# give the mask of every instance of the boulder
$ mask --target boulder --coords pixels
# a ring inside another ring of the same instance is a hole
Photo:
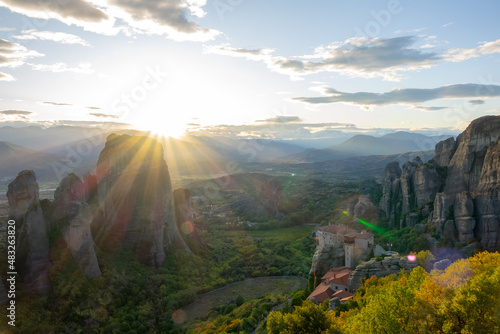
[[[444,259],[440,261],[434,263],[433,268],[434,269],[440,270],[444,270],[452,264],[451,260],[447,259]]]
[[[329,303],[329,307],[331,311],[334,311],[339,305],[340,307],[341,302],[339,297],[335,297],[331,299],[330,299]]]

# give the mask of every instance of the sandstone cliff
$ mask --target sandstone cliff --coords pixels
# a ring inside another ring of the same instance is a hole
[[[129,245],[138,255],[142,262],[154,266],[161,266],[165,259],[165,247],[177,246],[190,251],[180,234],[175,221],[175,214],[170,177],[163,153],[163,148],[161,144],[151,138],[138,136],[119,135],[110,135],[107,139],[105,146],[100,154],[97,166],[97,189],[99,205],[102,211],[103,219],[100,223],[101,232],[110,242]]]
[[[91,224],[93,220],[93,211],[86,201],[87,195],[86,185],[74,174],[68,174],[60,183],[54,194],[54,202],[53,219],[61,223],[54,228],[60,228],[65,242],[73,257],[78,264],[82,272],[89,278],[102,275],[101,274],[94,248],[95,244],[91,232]]]
[[[383,183],[384,192],[380,208],[390,227],[397,226],[398,220],[401,227],[411,225],[416,221],[427,220],[428,228],[442,238],[462,244],[469,242],[473,239],[479,239],[483,247],[490,250],[500,250],[500,237],[499,228],[500,204],[500,116],[486,116],[475,120],[455,140],[450,138],[437,144],[435,150],[435,157],[426,164],[415,166],[415,161],[405,164],[400,176],[397,164],[393,163],[387,165]]]
[[[22,277],[28,288],[39,294],[47,294],[50,288],[49,279],[49,270],[51,266],[49,259],[49,244],[47,234],[47,225],[42,212],[39,199],[39,189],[34,172],[30,170],[24,170],[18,174],[15,180],[9,184],[7,194],[9,205],[9,219],[15,220],[16,224],[16,267],[17,271]]]

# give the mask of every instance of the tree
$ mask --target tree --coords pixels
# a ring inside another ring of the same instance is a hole
[[[240,295],[238,295],[235,301],[236,305],[237,306],[241,306],[245,301],[244,297],[243,297]]]
[[[271,312],[267,320],[267,329],[269,334],[321,334],[326,332],[331,327],[331,323],[325,311],[320,307],[307,300],[301,306],[297,306],[292,313],[283,314],[280,312]]]

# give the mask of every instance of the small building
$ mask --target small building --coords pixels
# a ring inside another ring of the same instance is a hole
[[[334,294],[335,292],[331,289],[330,284],[322,283],[320,283],[316,288],[307,298],[309,300],[313,298],[316,302],[316,303],[320,304],[326,300],[330,300]]]
[[[345,267],[338,267],[332,268],[321,278],[322,283],[329,284],[331,289],[335,292],[340,291],[349,291],[348,281],[350,273],[352,272],[352,269]]]
[[[320,227],[317,233],[317,242],[318,248],[325,248],[330,247],[339,248],[343,248],[345,253],[345,266],[352,268],[354,268],[356,263],[360,260],[364,260],[368,255],[374,246],[374,235],[364,230],[358,232],[344,225],[328,225]]]
[[[332,298],[338,297],[339,298],[341,302],[346,302],[353,298],[354,294],[350,292],[340,290],[342,291],[337,291],[337,292],[333,294]]]

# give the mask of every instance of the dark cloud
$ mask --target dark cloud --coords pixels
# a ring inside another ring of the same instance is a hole
[[[483,100],[476,99],[478,100],[469,100],[467,103],[471,105],[480,105],[485,103],[485,101]]]
[[[64,103],[52,102],[42,102],[42,104],[52,105],[57,106],[73,106],[73,104]]]
[[[116,119],[120,118],[120,116],[108,114],[100,113],[90,113],[89,115],[102,118],[111,118]]]
[[[37,12],[41,14],[36,17],[49,18],[49,13],[54,13],[65,19],[70,18],[87,22],[100,22],[108,19],[108,16],[102,11],[97,8],[93,7],[90,3],[83,0],[57,1],[48,2],[37,0],[2,0],[3,3],[10,9],[16,12],[24,14],[28,14],[28,12]]]
[[[275,117],[262,120],[258,120],[255,122],[266,123],[286,123],[297,122],[301,122],[302,120],[300,117],[296,116],[277,116]]]
[[[466,84],[455,84],[431,89],[396,89],[389,92],[382,93],[360,92],[351,93],[343,92],[330,88],[325,88],[324,91],[325,96],[317,97],[303,97],[293,98],[295,100],[311,104],[344,103],[353,104],[363,106],[382,106],[398,104],[404,104],[417,105],[428,101],[440,99],[450,99],[480,97],[500,97],[500,86],[496,85]],[[441,107],[429,107],[432,108],[443,108]]]
[[[32,114],[32,112],[19,110],[3,110],[5,111],[0,111],[0,114],[7,115],[25,116]]]

